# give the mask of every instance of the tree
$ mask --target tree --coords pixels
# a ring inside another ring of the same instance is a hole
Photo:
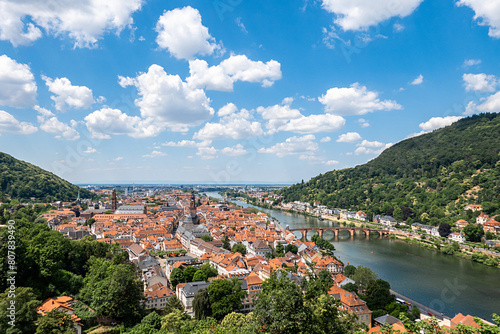
[[[192,279],[193,282],[203,281],[207,281],[208,279],[208,278],[203,270],[197,270],[194,275]]]
[[[347,283],[342,286],[343,289],[349,292],[354,292],[355,294],[358,290],[358,288],[356,284],[352,283]]]
[[[213,240],[212,236],[208,235],[202,235],[201,238],[203,241],[208,242],[213,241]]]
[[[223,239],[223,248],[227,250],[231,250],[228,236],[226,234]]]
[[[75,329],[74,324],[71,319],[71,316],[64,312],[58,310],[54,310],[41,317],[38,321],[38,325],[35,334],[75,334]]]
[[[356,273],[356,267],[352,265],[346,265],[344,268],[344,275],[350,278]]]
[[[275,251],[275,255],[276,257],[280,257],[284,256],[284,248],[282,244],[280,243],[279,242],[276,246]]]
[[[186,282],[186,278],[182,269],[178,267],[173,269],[170,275],[169,280],[173,287],[174,288],[180,283],[184,283]]]
[[[193,302],[192,304],[195,315],[196,320],[201,320],[211,316],[212,314],[211,306],[208,289],[204,288],[199,290],[194,297]]]
[[[303,329],[303,323],[307,318],[307,313],[304,302],[304,296],[300,287],[283,274],[278,278],[275,271],[270,278],[262,282],[262,291],[255,297],[253,314],[258,327],[270,333],[300,333]]]
[[[285,247],[285,253],[291,252],[295,254],[299,253],[298,252],[298,247],[292,244],[290,244]]]
[[[184,311],[184,306],[183,306],[181,301],[179,300],[177,296],[174,295],[170,297],[166,303],[164,310],[165,313],[168,314],[172,312],[174,310]]]
[[[238,252],[245,256],[247,252],[245,245],[241,244],[237,243],[239,244],[234,244],[231,251],[234,253]]]
[[[142,316],[144,310],[140,302],[143,298],[143,286],[140,280],[136,276],[134,267],[130,264],[119,264],[103,259],[95,259],[90,260],[91,266],[85,280],[85,286],[81,294],[85,302],[95,311],[97,316],[105,317],[128,323],[133,323]]]
[[[367,305],[370,310],[380,309],[384,309],[388,305],[395,301],[395,297],[390,292],[390,283],[382,279],[378,279],[374,281],[370,281],[366,289]]]
[[[474,242],[480,242],[483,235],[484,235],[484,231],[482,227],[480,225],[474,224],[468,224],[463,228],[463,232],[465,235],[467,241]]]
[[[214,280],[211,285],[208,286],[207,290],[208,290],[212,313],[213,317],[219,321],[223,319],[228,314],[234,311],[240,310],[242,307],[242,299],[248,294],[243,290],[241,288],[241,283],[237,278],[233,278],[230,280],[222,279]]]
[[[451,232],[451,228],[449,224],[447,223],[441,223],[438,228],[439,235],[446,238]]]
[[[189,266],[184,270],[184,274],[186,281],[187,282],[191,282],[193,281],[193,277],[196,272],[197,272],[197,268],[193,266]]]
[[[32,333],[36,330],[35,321],[37,318],[36,308],[42,303],[36,298],[33,289],[24,287],[16,287],[14,291],[7,289],[4,293],[0,294],[0,333],[15,334]],[[13,308],[11,302],[14,302],[14,308],[15,312],[12,318],[9,308]],[[8,323],[14,319],[15,326],[12,326]]]
[[[356,269],[355,273],[351,278],[356,282],[359,287],[360,290],[366,290],[367,287],[369,283],[376,280],[377,278],[377,274],[373,272],[370,268],[359,265]]]
[[[393,214],[393,218],[397,220],[398,221],[402,221],[403,217],[403,213],[402,209],[398,206],[394,209]]]

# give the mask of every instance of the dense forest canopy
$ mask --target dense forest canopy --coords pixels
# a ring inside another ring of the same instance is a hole
[[[0,200],[6,202],[6,195],[12,199],[17,199],[21,201],[28,201],[33,197],[40,201],[51,202],[56,200],[67,201],[73,201],[77,198],[79,190],[81,198],[92,198],[92,193],[76,186],[51,173],[31,164],[17,159],[7,154],[0,152]]]
[[[486,214],[500,214],[500,114],[481,114],[463,119],[451,125],[420,136],[404,140],[387,149],[378,157],[365,164],[352,168],[331,171],[314,177],[309,181],[283,188],[280,192],[286,202],[299,201],[311,202],[316,200],[329,207],[364,211],[371,215],[378,214],[393,214],[398,219],[428,223],[436,225],[441,222],[449,222],[459,218],[472,219],[470,211],[464,216],[463,206],[469,204],[482,204]]]

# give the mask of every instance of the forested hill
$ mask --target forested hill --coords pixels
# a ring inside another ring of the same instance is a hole
[[[416,137],[401,141],[383,152],[380,156],[366,164],[347,169],[331,171],[313,178],[309,182],[293,185],[284,189],[280,192],[287,202],[299,200],[309,202],[317,200],[329,207],[362,210],[369,214],[389,214],[398,219],[428,223],[450,222],[463,214],[463,206],[467,204],[482,204],[485,212],[491,214],[500,212],[500,114],[481,114],[463,119],[447,127]]]
[[[57,200],[68,201],[74,201],[77,197],[79,189],[81,198],[92,198],[92,193],[76,186],[51,173],[31,164],[17,159],[7,154],[0,152],[0,201],[6,201],[9,197],[12,199],[17,199],[21,201],[28,201],[32,196],[39,200],[50,202]]]

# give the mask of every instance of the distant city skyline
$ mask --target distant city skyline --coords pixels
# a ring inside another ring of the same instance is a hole
[[[500,0],[465,0],[455,1],[393,0],[247,1],[180,1],[174,2],[133,0],[89,2],[84,5],[4,0],[4,18],[0,24],[0,150],[50,171],[76,184],[150,183],[155,184],[292,184],[331,170],[352,167],[367,162],[395,143],[410,137],[435,130],[472,114],[500,111]]]

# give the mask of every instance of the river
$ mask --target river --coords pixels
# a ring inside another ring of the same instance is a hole
[[[369,240],[362,235],[356,235],[352,240],[347,233],[337,238],[330,240],[336,248],[335,254],[346,264],[367,266],[377,273],[379,277],[389,282],[392,289],[422,304],[426,305],[451,317],[459,313],[468,314],[491,320],[493,312],[500,315],[500,269],[490,267],[468,260],[446,255],[397,240],[382,239],[370,236]],[[287,224],[291,228],[330,226],[335,223],[327,221],[321,221],[317,218],[276,210],[259,208],[278,220],[284,228]],[[244,202],[231,200],[242,207],[254,207]],[[220,198],[219,193],[209,191],[208,196]]]

